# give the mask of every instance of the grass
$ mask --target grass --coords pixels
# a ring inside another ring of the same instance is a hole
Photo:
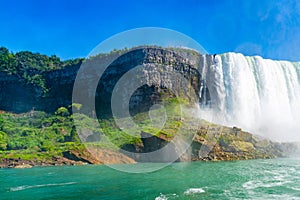
[[[98,122],[88,116],[81,114],[70,115],[69,112],[57,112],[54,114],[48,114],[43,112],[37,111],[21,114],[15,114],[4,112],[0,112],[0,158],[21,158],[25,160],[35,159],[40,160],[51,159],[55,156],[62,156],[62,153],[73,149],[80,151],[84,149],[84,145],[101,147],[102,148],[117,150],[124,145],[131,144],[135,145],[143,143],[140,137],[141,131],[166,139],[171,139],[177,134],[188,135],[190,130],[183,127],[184,121],[182,121],[182,106],[188,106],[186,100],[175,98],[164,101],[164,106],[152,111],[155,117],[151,119],[148,112],[142,112],[130,117],[134,122],[133,127],[129,118],[121,119],[127,127],[121,129],[112,118],[108,119],[103,119]],[[83,130],[77,130],[78,131],[92,132],[94,136],[99,136],[99,140],[91,141],[81,142],[76,133],[76,128],[79,127]],[[161,127],[154,126],[158,123],[163,122]],[[65,109],[59,108],[59,111],[65,111]],[[77,126],[73,125],[75,120]],[[166,117],[162,117],[165,113]]]

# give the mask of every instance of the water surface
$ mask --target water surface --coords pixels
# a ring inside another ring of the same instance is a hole
[[[142,174],[131,174],[115,170],[103,165],[72,166],[54,167],[36,167],[29,169],[4,169],[0,170],[0,199],[97,199],[106,200],[129,199],[147,199],[151,200],[174,199],[300,199],[300,159],[273,159],[269,160],[256,160],[225,162],[207,162],[175,163],[161,170],[154,172]],[[131,168],[136,167],[135,165],[125,165],[124,168]]]

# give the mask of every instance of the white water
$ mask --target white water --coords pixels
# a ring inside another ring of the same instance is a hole
[[[47,187],[60,186],[69,185],[76,184],[76,182],[69,182],[65,183],[56,183],[48,184],[32,185],[26,185],[15,187],[10,188],[10,191],[17,191],[29,189],[36,188]]]
[[[206,193],[204,192],[206,191],[201,188],[190,188],[186,190],[186,192],[185,190],[183,194],[186,195],[193,195],[197,194]],[[168,200],[169,198],[174,199],[180,196],[178,196],[178,195],[174,193],[172,194],[163,194],[161,192],[159,196],[154,199],[157,200]]]
[[[275,61],[262,58],[258,56],[252,57],[245,56],[237,53],[228,53],[215,56],[212,63],[206,70],[206,82],[212,99],[210,112],[214,113],[212,121],[231,126],[237,126],[257,134],[267,137],[274,140],[285,141],[300,141],[300,63],[294,63],[286,61]]]
[[[188,189],[184,192],[185,195],[189,195],[203,193],[206,191],[201,188],[190,188]]]

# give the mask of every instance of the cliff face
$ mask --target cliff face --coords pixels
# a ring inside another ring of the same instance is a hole
[[[0,95],[0,109],[3,110],[15,112],[25,112],[31,110],[34,106],[38,104],[37,100],[41,98],[42,93],[41,88],[33,87],[35,86],[27,84],[23,81],[18,79],[18,77],[14,75],[10,75],[6,73],[2,72],[0,72],[0,86],[1,90]]]
[[[203,102],[210,99],[209,92],[205,93],[206,97],[199,94],[201,86],[204,84],[201,76],[204,66],[212,62],[212,56],[206,56],[200,55],[195,52],[180,51],[146,47],[130,51],[119,57],[106,69],[98,83],[96,94],[96,106],[102,109],[107,108],[110,103],[111,95],[114,88],[121,77],[128,72],[138,66],[143,67],[139,72],[145,81],[145,85],[135,90],[130,100],[130,107],[136,110],[149,107],[153,103],[160,101],[162,96],[176,96],[183,97],[191,101],[195,101],[199,100]],[[0,97],[0,110],[10,111],[18,113],[25,112],[32,110],[41,110],[49,112],[55,111],[58,107],[71,105],[72,99],[72,95],[74,82],[80,66],[73,66],[59,70],[48,72],[44,72],[46,84],[48,90],[45,94],[42,88],[18,78],[17,76],[8,74],[4,72],[0,72],[0,86],[1,90]],[[107,58],[106,56],[86,61],[85,65],[88,65],[90,72],[86,77],[81,73],[81,80],[83,87],[79,96],[84,99],[94,97],[89,90],[89,84],[95,84],[97,77]],[[191,95],[192,88],[195,92],[195,95]],[[81,98],[75,100],[81,103]]]
[[[0,86],[1,90],[0,95],[0,110],[10,111],[11,112],[20,113],[27,112],[33,110],[39,110],[43,111],[52,112],[58,108],[62,106],[67,106],[71,104],[72,92],[74,82],[78,70],[78,66],[76,67],[69,67],[62,70],[53,71],[46,74],[46,85],[49,91],[45,94],[42,88],[33,84],[27,82],[23,79],[21,79],[15,75],[11,75],[4,72],[0,72]]]
[[[288,150],[294,151],[297,147],[289,148],[289,144],[284,146],[270,141],[258,138],[237,128],[224,127],[206,123],[191,132],[190,125],[182,133],[191,136],[191,145],[183,155],[182,150],[186,145],[183,140],[172,140],[180,127],[184,127],[185,122],[194,126],[194,120],[190,124],[187,118],[175,114],[179,111],[169,105],[166,110],[171,109],[163,129],[150,126],[145,121],[149,120],[148,112],[152,105],[176,96],[190,102],[198,102],[202,105],[213,104],[219,105],[221,103],[210,101],[220,94],[218,82],[220,78],[215,67],[218,61],[212,55],[202,55],[190,50],[146,47],[129,51],[121,56],[117,53],[113,53],[99,56],[84,61],[82,65],[69,66],[59,70],[43,72],[42,76],[45,80],[46,90],[40,86],[23,78],[0,71],[0,110],[9,111],[19,113],[37,110],[52,112],[63,106],[67,107],[73,102],[82,104],[81,111],[88,115],[94,109],[83,103],[95,101],[97,114],[103,125],[101,133],[97,131],[92,135],[88,134],[92,130],[93,122],[87,115],[79,116],[85,128],[92,128],[87,132],[87,142],[98,141],[100,146],[112,148],[106,144],[106,140],[100,141],[106,135],[109,140],[117,146],[119,152],[95,148],[90,151],[99,159],[89,160],[90,153],[82,151],[75,151],[71,144],[78,145],[78,141],[69,139],[75,129],[72,124],[72,118],[65,115],[47,118],[47,114],[40,112],[27,113],[28,116],[14,115],[9,118],[5,117],[2,121],[6,122],[0,131],[0,136],[7,139],[0,144],[0,148],[10,150],[34,148],[38,151],[46,153],[47,159],[47,165],[57,164],[100,163],[162,162],[200,160],[228,160],[262,158],[281,156]],[[127,108],[134,120],[144,126],[141,132],[141,139],[137,140],[123,133],[112,121],[111,102],[115,88],[119,99],[126,104],[117,105],[117,110],[123,107]],[[11,155],[3,161],[5,166],[13,162],[23,162],[23,158],[15,160],[19,155]],[[81,86],[76,92],[76,98],[72,98],[73,86],[78,82]],[[42,165],[42,161],[29,161],[28,165]],[[146,153],[154,152],[168,145],[154,156]],[[37,140],[32,144],[27,144],[33,137]],[[55,155],[47,154],[49,149],[53,149]],[[51,145],[43,142],[52,138]],[[14,123],[17,117],[23,123]],[[126,102],[126,96],[130,96],[128,106]],[[111,58],[117,58],[110,64]],[[20,144],[12,143],[16,139]],[[61,152],[60,146],[66,150]],[[104,72],[103,68],[109,66]],[[137,79],[139,84],[135,85]],[[30,117],[32,121],[28,123]]]

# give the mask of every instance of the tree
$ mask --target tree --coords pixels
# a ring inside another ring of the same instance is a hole
[[[70,115],[70,114],[67,108],[63,107],[60,107],[60,109],[59,107],[55,113],[56,115],[66,117]]]
[[[5,55],[9,54],[9,50],[8,49],[4,47],[0,47],[0,55]]]
[[[10,53],[8,49],[4,47],[0,47],[0,70],[2,71],[6,71],[14,73],[16,72],[16,62],[17,64],[14,54]]]

